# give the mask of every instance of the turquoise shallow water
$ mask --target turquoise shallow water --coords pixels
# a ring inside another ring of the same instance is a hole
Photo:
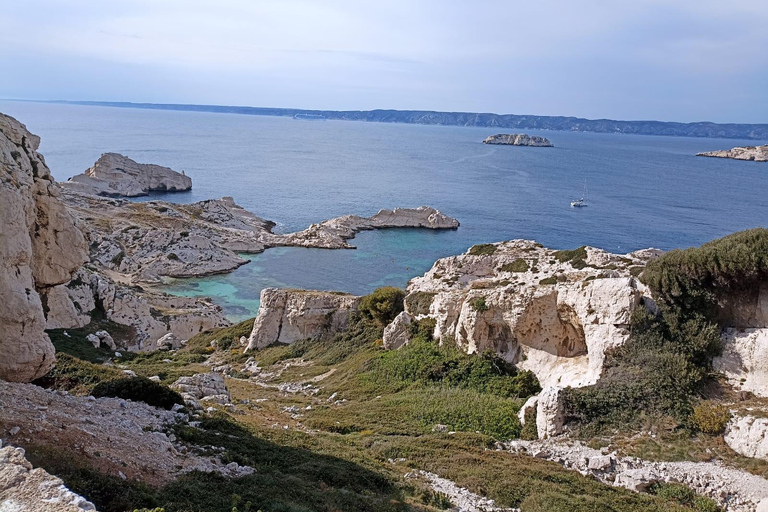
[[[266,286],[300,287],[366,293],[384,284],[404,286],[411,277],[424,273],[437,258],[462,252],[473,244],[517,238],[533,238],[552,248],[572,248],[586,243],[620,253],[651,246],[667,249],[696,245],[734,231],[768,224],[768,164],[696,157],[697,152],[757,143],[750,141],[529,131],[550,138],[556,148],[489,147],[479,142],[495,131],[484,128],[405,125],[334,121],[299,121],[287,118],[11,102],[0,102],[0,111],[15,116],[42,137],[41,149],[56,179],[63,180],[88,168],[102,152],[116,151],[142,162],[151,162],[186,171],[194,180],[192,192],[152,197],[175,202],[190,202],[229,195],[252,212],[276,222],[278,232],[302,229],[311,223],[349,213],[371,215],[381,208],[431,205],[462,221],[457,231],[393,230],[363,232],[353,241],[358,250],[276,248],[251,257],[252,262],[229,274],[194,280],[177,280],[167,288],[174,293],[213,297],[234,320],[255,314],[259,290]],[[589,208],[571,209],[568,202],[580,195],[585,179],[589,185]]]

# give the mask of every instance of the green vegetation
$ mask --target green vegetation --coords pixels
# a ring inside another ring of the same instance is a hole
[[[489,309],[486,303],[485,297],[479,297],[474,299],[470,302],[470,306],[474,311],[479,312],[483,312]]]
[[[647,264],[641,278],[651,289],[658,304],[658,314],[653,315],[640,307],[632,317],[630,341],[608,356],[603,377],[595,386],[567,391],[566,400],[571,419],[588,424],[617,425],[644,415],[671,415],[692,431],[716,434],[722,431],[727,412],[710,404],[697,405],[704,387],[711,379],[713,358],[721,352],[720,327],[722,308],[727,309],[734,295],[747,296],[757,293],[757,285],[768,276],[768,229],[755,229],[734,234],[696,248],[672,251]]]
[[[405,292],[399,288],[391,287],[383,287],[364,297],[360,302],[359,311],[363,314],[377,322],[382,327],[390,323],[404,308],[403,303],[405,296]]]
[[[211,345],[212,341],[216,340],[216,347],[221,350],[226,350],[233,346],[239,347],[239,341],[241,337],[249,337],[253,328],[255,318],[251,318],[237,324],[228,327],[215,329],[198,334],[188,340],[185,350],[197,354],[210,354],[215,350]]]
[[[558,280],[554,277],[549,277],[541,280],[539,282],[540,285],[552,285],[557,284]]]
[[[111,263],[116,266],[119,266],[122,262],[126,254],[122,251],[120,251],[111,259]]]
[[[169,409],[176,403],[183,404],[182,398],[168,387],[141,376],[129,377],[121,371],[112,367],[91,363],[63,353],[58,353],[56,365],[50,372],[35,382],[40,385],[49,388],[63,390],[79,395],[92,395],[98,397],[106,396],[141,401],[154,406]]]
[[[167,253],[167,259],[174,261],[179,261],[180,259],[177,254],[173,253],[169,253],[168,255]]]
[[[661,482],[653,485],[650,489],[649,492],[668,502],[680,505],[686,506],[696,511],[705,512],[721,512],[722,510],[713,500],[698,495],[692,490],[685,485],[673,483],[665,483]]]
[[[499,267],[498,270],[502,272],[526,272],[529,268],[528,264],[525,259],[519,258],[509,263],[507,263]]]
[[[472,246],[469,250],[469,254],[474,256],[485,255],[493,255],[496,251],[498,247],[494,244],[479,244]]]
[[[721,435],[725,430],[726,426],[729,421],[731,416],[728,407],[710,402],[703,402],[694,407],[692,417],[694,425],[700,432],[711,435]]]
[[[573,250],[564,250],[553,252],[553,257],[558,261],[562,263],[569,262],[574,269],[584,269],[587,265],[586,261],[587,255],[586,246],[582,246]]]
[[[431,305],[436,294],[433,292],[418,291],[409,294],[405,299],[408,310],[414,315],[424,315],[429,313],[429,308]]]

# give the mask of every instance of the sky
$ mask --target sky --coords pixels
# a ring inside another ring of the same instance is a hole
[[[507,0],[389,0],[381,2],[334,0],[59,0],[0,0],[0,99],[87,100],[234,105],[341,110],[382,108],[575,116],[593,118],[768,123],[768,0]]]

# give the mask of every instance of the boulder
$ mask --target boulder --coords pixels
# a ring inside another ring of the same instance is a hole
[[[40,294],[48,288],[70,281],[74,271],[87,261],[87,248],[85,240],[74,220],[59,199],[60,191],[42,157],[37,151],[41,139],[27,131],[25,126],[9,116],[0,113],[0,235],[0,310],[0,379],[22,382],[30,381],[47,373],[54,363],[54,348],[44,331],[46,324],[44,305]]]
[[[156,341],[156,345],[158,350],[176,350],[182,347],[185,341],[180,339],[172,333],[168,333],[160,338]]]
[[[97,195],[130,197],[143,196],[152,191],[173,192],[190,190],[192,186],[192,180],[183,173],[179,173],[169,168],[152,164],[140,164],[129,158],[116,153],[104,153],[94,165],[82,174],[73,177],[64,185],[80,192]]]
[[[329,334],[341,332],[347,329],[352,314],[359,307],[360,297],[336,292],[268,288],[261,291],[260,305],[256,319],[245,351],[260,349],[275,343],[289,344],[299,340],[317,338]]]
[[[413,317],[405,311],[397,315],[393,321],[385,327],[383,334],[383,346],[388,349],[396,349],[408,344],[411,338],[411,326],[413,322]]]
[[[99,348],[101,344],[101,340],[100,339],[96,334],[92,333],[86,336],[86,340],[91,343],[94,347],[95,348]]]
[[[188,405],[195,409],[201,409],[198,401],[209,400],[222,404],[226,404],[231,401],[229,393],[222,375],[215,373],[202,373],[191,376],[181,377],[173,383],[170,387],[180,393]]]
[[[10,512],[73,512],[96,511],[95,506],[84,498],[70,491],[59,478],[51,475],[41,468],[34,469],[31,463],[26,460],[24,449],[8,446],[0,449],[0,510]]]
[[[563,433],[565,416],[564,411],[564,404],[560,392],[561,388],[546,388],[539,394],[536,406],[536,422],[539,439],[545,439],[559,435]]]
[[[736,452],[744,456],[754,458],[768,459],[768,418],[764,417],[757,417],[751,414],[734,414],[732,418],[727,425],[724,437],[725,442]]]

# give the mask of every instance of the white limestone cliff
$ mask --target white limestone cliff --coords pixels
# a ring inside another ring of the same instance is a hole
[[[30,381],[45,374],[54,363],[54,348],[44,331],[46,324],[40,293],[53,286],[69,281],[73,272],[87,260],[85,239],[59,198],[59,188],[52,178],[43,158],[37,151],[41,139],[27,131],[25,126],[9,116],[0,114],[0,305],[0,379],[22,382]]]
[[[490,350],[519,368],[534,371],[543,388],[591,385],[600,377],[606,350],[625,343],[629,335],[628,328],[632,312],[648,294],[645,286],[632,276],[629,268],[641,268],[648,259],[658,255],[657,250],[619,255],[588,247],[573,255],[548,249],[532,241],[516,240],[485,246],[485,251],[471,250],[463,255],[441,259],[422,277],[413,278],[407,288],[406,313],[397,320],[403,323],[407,314],[416,319],[431,318],[436,321],[434,339],[451,340],[469,353],[479,353]],[[406,332],[392,325],[385,332],[384,345],[393,348],[404,345]]]

